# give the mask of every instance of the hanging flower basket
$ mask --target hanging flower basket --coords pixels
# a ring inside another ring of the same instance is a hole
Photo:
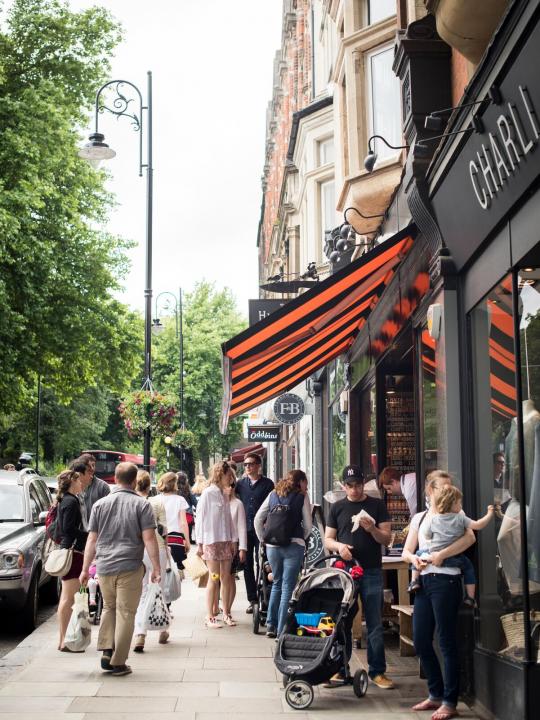
[[[153,391],[140,390],[129,394],[122,402],[118,408],[130,438],[140,438],[149,427],[154,437],[161,437],[173,434],[175,427],[178,423],[178,412],[173,397]]]
[[[177,447],[182,447],[186,449],[193,448],[196,443],[196,438],[193,432],[184,428],[185,429],[177,429],[170,435],[173,445]]]

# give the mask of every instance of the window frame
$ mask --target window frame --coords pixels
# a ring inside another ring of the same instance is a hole
[[[383,130],[377,130],[374,125],[374,99],[372,75],[372,66],[371,59],[376,56],[393,50],[394,46],[392,42],[386,42],[364,51],[365,83],[365,94],[366,98],[365,109],[365,125],[367,133],[366,139],[377,134],[384,135]],[[400,149],[396,150],[392,150],[384,146],[385,150],[381,150],[380,143],[379,144],[378,152],[379,158],[379,165],[381,162],[389,164],[396,162],[399,158],[402,151]],[[397,103],[397,109],[399,113],[399,127],[402,128],[402,112],[401,91],[399,85],[399,81],[396,77],[398,92],[396,97]],[[398,145],[402,144],[401,137],[393,138],[384,138],[392,144]],[[389,152],[386,154],[387,148]]]

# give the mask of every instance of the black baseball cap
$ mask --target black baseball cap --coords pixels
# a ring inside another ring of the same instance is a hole
[[[363,483],[365,482],[365,478],[363,473],[361,467],[357,465],[347,465],[343,470],[342,476],[342,480],[344,484]]]

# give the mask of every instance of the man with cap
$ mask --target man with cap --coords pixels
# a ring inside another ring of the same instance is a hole
[[[358,582],[360,596],[366,621],[368,642],[367,653],[369,678],[380,688],[389,689],[393,687],[393,681],[386,676],[386,665],[381,614],[383,601],[382,562],[381,545],[389,545],[391,534],[391,524],[385,503],[381,500],[368,496],[364,490],[364,476],[360,467],[355,465],[344,467],[342,479],[346,494],[345,498],[336,502],[330,506],[325,533],[325,548],[333,554],[339,554],[346,563],[356,560],[363,570],[363,576]],[[357,602],[346,619],[346,652],[348,661],[352,653],[352,625],[354,617],[358,611]],[[332,678],[330,685],[342,684],[348,672],[348,667]]]

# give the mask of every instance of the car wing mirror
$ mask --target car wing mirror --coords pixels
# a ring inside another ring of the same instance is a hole
[[[38,520],[38,525],[44,525],[46,521],[48,513],[47,511],[42,511],[39,513]]]

